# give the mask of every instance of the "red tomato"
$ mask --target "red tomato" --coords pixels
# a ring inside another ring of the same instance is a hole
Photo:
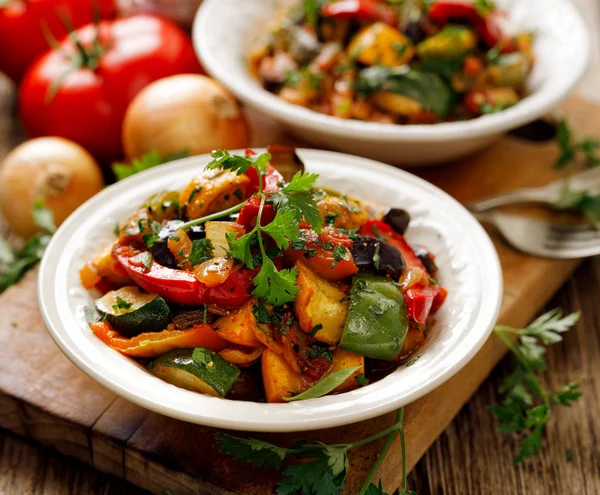
[[[19,112],[26,131],[33,136],[52,135],[64,137],[77,142],[101,160],[106,161],[120,157],[122,153],[121,132],[122,121],[128,105],[138,92],[148,84],[160,78],[182,73],[196,73],[201,71],[190,40],[182,30],[171,22],[156,16],[138,15],[127,18],[101,22],[98,28],[91,24],[75,31],[75,35],[85,49],[86,57],[82,56],[74,43],[68,38],[63,41],[59,50],[50,51],[38,59],[26,73],[21,85],[19,96]],[[98,33],[100,53],[94,54],[93,44]]]
[[[49,49],[49,45],[44,36],[42,26],[44,22],[56,39],[61,39],[66,35],[66,31],[62,24],[57,12],[69,19],[72,25],[77,28],[93,21],[93,5],[99,6],[100,19],[109,19],[115,16],[113,0],[10,0],[5,6],[0,8],[0,65],[0,70],[16,82],[19,82],[26,70],[37,57]]]
[[[337,282],[342,280],[357,273],[358,269],[355,264],[350,253],[349,259],[345,260],[335,261],[334,256],[333,249],[323,249],[323,243],[331,243],[333,247],[338,246],[342,246],[349,251],[352,246],[353,241],[346,236],[336,232],[333,229],[326,227],[319,235],[312,231],[306,231],[304,238],[306,242],[306,249],[297,250],[295,249],[288,249],[284,254],[285,261],[289,264],[295,263],[299,258],[318,275],[326,280],[333,282]]]

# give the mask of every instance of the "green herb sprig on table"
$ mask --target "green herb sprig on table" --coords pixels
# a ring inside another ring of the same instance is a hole
[[[556,140],[560,153],[554,164],[556,169],[566,169],[569,173],[579,157],[582,157],[587,168],[592,168],[600,165],[600,140],[589,138],[577,139],[571,125],[566,119],[560,118],[557,124]],[[579,211],[591,225],[600,223],[600,195],[592,194],[587,191],[574,191],[571,187],[569,177],[564,181],[564,188],[561,199],[555,204],[556,208],[565,210],[570,209]]]
[[[544,426],[550,421],[552,404],[570,407],[581,395],[578,383],[573,381],[552,394],[545,390],[539,378],[538,373],[547,369],[547,364],[545,360],[546,346],[563,340],[562,334],[567,331],[578,321],[580,314],[574,313],[564,317],[559,309],[544,314],[523,330],[505,326],[497,326],[493,331],[509,348],[517,359],[514,371],[504,379],[498,390],[505,397],[501,405],[491,407],[491,411],[498,418],[500,431],[519,435],[521,439],[520,447],[514,461],[516,465],[531,455],[537,455],[542,446]]]
[[[285,470],[277,490],[277,495],[295,495],[299,493],[306,495],[338,495],[345,486],[349,466],[348,451],[386,437],[385,443],[362,486],[358,495],[385,495],[380,482],[377,486],[372,482],[395,437],[399,434],[402,452],[402,484],[398,495],[417,495],[414,491],[408,490],[406,476],[406,454],[403,424],[404,409],[398,409],[395,424],[381,432],[354,443],[329,445],[318,442],[298,441],[289,448],[280,447],[270,443],[250,438],[242,438],[223,433],[216,433],[215,438],[220,446],[222,452],[259,467],[280,469],[284,461],[290,457],[308,462],[290,464]]]
[[[131,164],[121,163],[114,163],[112,166],[117,182],[131,176],[162,164],[189,156],[189,150],[183,150],[179,152],[169,154],[163,157],[157,151],[152,151],[140,157],[133,160]]]
[[[29,239],[21,250],[17,252],[13,249],[5,239],[0,238],[0,293],[4,292],[7,288],[16,283],[31,269],[40,261],[48,244],[53,234],[56,230],[53,213],[50,209],[46,208],[41,200],[37,200],[32,210],[32,214],[35,224],[44,230]]]

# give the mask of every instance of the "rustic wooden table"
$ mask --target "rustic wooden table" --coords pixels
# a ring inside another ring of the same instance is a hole
[[[508,437],[496,432],[494,420],[487,407],[498,401],[497,387],[512,365],[510,356],[504,360],[422,459],[410,475],[410,485],[421,494],[470,494],[491,493],[498,495],[522,493],[545,495],[551,493],[600,494],[600,448],[597,443],[600,435],[600,338],[600,258],[586,262],[555,298],[549,307],[561,306],[567,312],[581,310],[583,315],[581,324],[566,336],[565,342],[552,347],[548,356],[550,370],[545,377],[551,388],[581,377],[584,395],[572,409],[557,409],[547,431],[543,450],[539,457],[516,468],[511,465],[515,446]],[[41,494],[132,494],[143,494],[140,490],[119,480],[109,477],[78,462],[41,448],[0,430],[0,495]],[[578,90],[588,98],[600,101],[600,4],[595,0],[573,0],[583,13],[592,35],[593,50],[591,67]],[[13,89],[0,75],[0,159],[23,137],[13,116]]]

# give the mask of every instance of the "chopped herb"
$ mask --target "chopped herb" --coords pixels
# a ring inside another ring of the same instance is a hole
[[[206,238],[202,239],[197,239],[193,241],[192,246],[191,252],[189,258],[189,262],[194,266],[198,265],[212,259],[213,255],[213,250],[214,248],[210,239]]]
[[[333,211],[335,212],[328,213],[325,217],[325,224],[331,226],[335,225],[336,220],[340,214],[340,211]]]
[[[212,357],[208,351],[204,349],[200,348],[195,348],[192,354],[192,358],[195,363],[208,369],[212,369],[214,365]]]
[[[238,189],[235,190],[233,194],[237,199],[241,201],[243,198],[243,194],[242,190],[238,188]]]
[[[323,329],[323,325],[321,324],[316,324],[311,330],[308,335],[311,337],[314,337],[316,333],[322,329]]]
[[[334,261],[331,266],[332,270],[339,262],[343,261],[350,261],[351,257],[350,251],[345,247],[341,245],[336,245],[333,251],[333,255]]]
[[[113,231],[114,235],[117,237],[121,236],[120,235],[120,227],[118,223],[115,223],[115,225]]]
[[[369,380],[368,380],[363,372],[355,377],[355,379],[358,383],[360,387],[363,387],[369,384]]]
[[[188,199],[188,203],[192,203],[197,194],[202,191],[202,186],[196,186],[192,191]]]
[[[295,250],[304,250],[308,247],[307,246],[306,240],[302,239],[297,239],[299,240],[290,243],[290,247]]]
[[[377,225],[374,224],[372,227],[373,232],[376,238],[383,241],[386,241],[387,239],[379,230],[377,226]]]
[[[567,462],[571,462],[573,459],[573,453],[571,449],[567,449],[565,453],[565,458]]]
[[[151,253],[149,252],[144,252],[141,259],[142,263],[147,270],[151,270],[153,258]]]
[[[325,346],[319,343],[314,343],[309,349],[307,353],[307,359],[322,358],[332,362],[333,358],[333,351],[328,347],[330,346],[325,347]]]
[[[373,255],[373,262],[376,269],[377,270],[381,269],[380,268],[380,243],[375,244],[375,251]]]
[[[312,258],[318,255],[318,251],[316,249],[312,248],[310,249],[309,249],[304,253],[304,257],[308,259]]]
[[[180,241],[180,237],[178,236],[169,236],[169,238],[168,239],[173,241],[178,242]]]
[[[260,301],[252,307],[252,312],[256,320],[260,324],[266,324],[270,322],[270,315],[268,310],[266,306]]]
[[[116,304],[112,305],[112,309],[116,311],[129,309],[132,307],[132,303],[130,303],[124,300],[119,296],[117,296],[116,300]]]
[[[327,251],[331,251],[334,247],[334,244],[331,242],[323,242],[322,245],[323,249]]]
[[[412,366],[420,359],[421,355],[417,355],[417,356],[408,361],[405,365],[406,367],[410,367]]]
[[[149,248],[152,248],[153,245],[160,241],[160,237],[158,235],[152,234],[144,234],[142,238],[143,243]]]

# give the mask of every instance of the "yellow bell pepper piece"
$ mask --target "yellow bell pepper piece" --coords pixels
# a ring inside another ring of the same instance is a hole
[[[414,55],[415,51],[413,44],[406,36],[396,29],[382,22],[378,22],[362,29],[354,38],[350,44],[349,49],[350,56],[356,59],[360,62],[366,65],[382,65],[392,67],[405,65],[411,60]]]

